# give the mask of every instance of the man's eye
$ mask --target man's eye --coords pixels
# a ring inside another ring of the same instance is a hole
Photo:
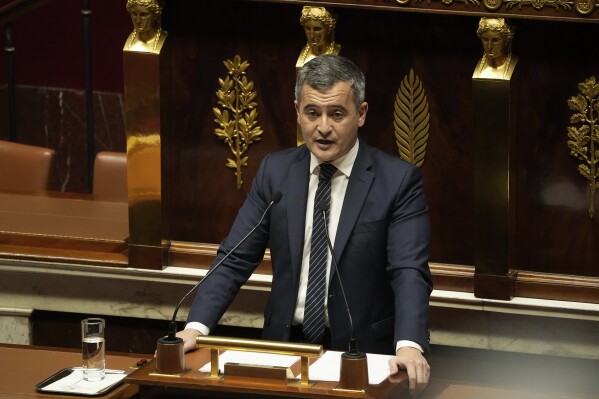
[[[335,112],[334,114],[333,112],[332,118],[336,119],[334,120],[339,120],[343,118],[343,113],[339,112]]]
[[[313,118],[317,116],[317,113],[315,111],[311,110],[310,111],[306,111],[308,112],[306,113],[308,117]]]

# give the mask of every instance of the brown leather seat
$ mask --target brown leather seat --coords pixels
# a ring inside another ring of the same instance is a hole
[[[7,190],[38,192],[47,190],[48,188],[50,175],[55,157],[55,150],[48,148],[23,144],[7,141],[0,140],[0,189]]]
[[[119,202],[127,202],[128,198],[127,179],[127,160],[126,153],[104,151],[97,154],[95,158],[93,180],[93,194],[95,199],[106,201]]]

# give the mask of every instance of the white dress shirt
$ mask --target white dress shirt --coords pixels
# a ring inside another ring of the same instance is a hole
[[[319,176],[320,172],[319,163],[315,156],[311,154],[310,169],[310,176],[306,212],[303,254],[297,303],[293,320],[294,324],[303,324],[305,302],[307,289],[311,244],[312,229],[313,223],[314,201],[319,180]],[[331,178],[331,199],[328,222],[328,234],[332,245],[334,248],[336,233],[343,203],[349,179],[357,154],[360,142],[356,140],[356,143],[348,153],[330,163],[338,169]],[[332,261],[330,251],[327,251],[327,266],[325,296],[325,309],[327,309],[328,289],[328,285]],[[325,324],[329,327],[328,311],[325,311]]]

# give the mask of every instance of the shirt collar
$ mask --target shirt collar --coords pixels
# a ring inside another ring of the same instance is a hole
[[[359,147],[359,139],[357,139],[354,145],[347,154],[331,162],[331,164],[337,168],[340,171],[348,178],[350,177],[352,169],[356,159]],[[310,152],[310,168],[311,174],[316,174],[317,176],[320,172],[316,170],[320,163],[316,157]]]

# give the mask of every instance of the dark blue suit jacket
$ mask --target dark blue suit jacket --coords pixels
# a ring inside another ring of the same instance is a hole
[[[429,251],[429,225],[421,175],[418,168],[368,145],[360,139],[360,146],[349,181],[340,217],[334,248],[353,320],[358,347],[363,352],[394,354],[397,340],[410,340],[418,343],[428,352],[429,296],[433,286],[428,265]],[[304,146],[270,154],[264,158],[247,197],[228,236],[221,244],[215,264],[255,226],[275,192],[280,191],[283,197],[271,210],[261,225],[248,240],[213,273],[199,289],[188,316],[188,321],[198,321],[213,329],[239,290],[262,260],[266,247],[270,247],[272,263],[272,289],[264,314],[263,339],[288,341],[298,292],[304,237],[310,159],[309,150]],[[350,333],[349,321],[336,276],[331,272],[328,303],[328,309],[333,350],[347,350]]]

